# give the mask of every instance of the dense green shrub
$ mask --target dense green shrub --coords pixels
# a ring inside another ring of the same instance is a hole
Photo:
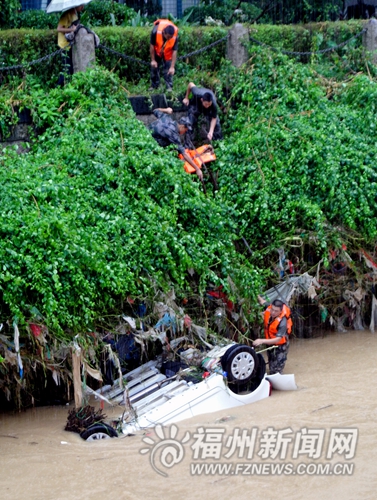
[[[366,241],[373,242],[377,237],[375,196],[377,185],[377,171],[372,159],[377,153],[374,135],[377,84],[365,76],[355,76],[351,82],[333,86],[330,93],[322,78],[308,65],[301,65],[283,55],[272,54],[257,48],[251,55],[252,65],[241,70],[228,67],[224,71],[222,81],[227,83],[229,89],[227,111],[227,142],[220,145],[221,159],[219,165],[221,193],[224,200],[236,209],[238,226],[252,247],[276,246],[286,235],[315,233],[318,242],[325,250],[339,231],[330,227],[351,229],[360,233]]]
[[[97,62],[109,69],[114,69],[121,76],[133,84],[138,83],[141,78],[148,80],[150,71],[149,66],[150,55],[149,51],[150,27],[98,27],[96,29],[102,44],[121,53],[146,62],[146,65],[123,59],[102,49],[97,50]],[[55,30],[8,30],[0,32],[0,68],[32,61],[53,52],[57,49],[57,35]],[[227,30],[223,28],[195,27],[182,27],[180,31],[179,57],[208,45],[226,35]],[[219,66],[225,54],[225,42],[201,54],[179,62],[177,71],[181,71],[182,76],[191,68],[196,70],[213,71]],[[43,82],[55,82],[61,67],[60,58],[56,58],[43,64],[28,68],[26,73],[39,76]]]
[[[6,6],[2,7],[0,14],[0,27],[6,28],[49,29],[56,28],[60,17],[62,13],[56,13],[48,14],[43,10],[37,10],[33,9],[22,11],[17,7],[18,0],[5,1]],[[132,18],[136,16],[136,12],[130,7],[125,4],[120,4],[111,0],[95,0],[88,4],[85,8],[81,15],[82,23],[88,26],[106,26],[128,24]],[[0,6],[2,5],[0,0]]]
[[[95,0],[88,4],[82,14],[82,21],[84,25],[94,26],[102,26],[121,25],[126,23],[136,15],[136,12],[131,8],[125,4],[120,4],[110,0]]]
[[[268,45],[290,51],[303,51],[318,50],[334,46],[348,40],[363,29],[364,25],[364,21],[351,21],[347,22],[341,22],[317,24],[287,25],[283,26],[271,25],[250,25],[250,32],[251,36]],[[356,43],[361,44],[361,37]]]
[[[0,275],[2,314],[16,314],[20,319],[30,317],[33,306],[39,310],[49,327],[60,335],[68,329],[75,332],[90,328],[96,318],[118,308],[126,295],[145,296],[157,287],[164,289],[173,285],[177,290],[187,288],[191,269],[203,287],[209,278],[218,282],[230,275],[240,289],[260,281],[259,275],[236,254],[233,243],[235,237],[228,209],[202,193],[200,185],[184,171],[175,151],[162,151],[145,127],[135,119],[126,94],[115,75],[106,71],[94,70],[75,75],[70,85],[47,93],[37,86],[17,90],[11,98],[32,109],[34,122],[39,128],[47,130],[37,140],[28,154],[20,156],[8,150],[1,154],[1,196],[2,202],[0,250]]]
[[[240,2],[237,0],[228,0],[224,1],[217,1],[209,3],[201,2],[198,6],[187,8],[184,13],[186,16],[191,10],[190,22],[197,22],[202,25],[211,24],[211,19],[220,21],[227,25],[231,22],[251,22],[261,13],[261,9],[257,6],[247,2],[238,3]],[[237,7],[239,8],[236,13],[234,12]]]
[[[0,0],[0,28],[12,26],[15,19],[16,19],[21,8],[21,4],[20,0]]]
[[[57,35],[55,30],[38,30],[28,29],[16,30],[17,29],[0,31],[0,68],[22,64],[26,64],[54,52],[58,49],[57,42]],[[26,73],[33,75],[38,75],[40,81],[47,85],[51,81],[56,82],[58,74],[61,68],[61,59],[56,57],[43,63],[17,71],[7,72],[0,72],[0,80],[14,77],[15,76],[21,77]]]
[[[159,18],[161,14],[162,6],[160,0],[127,0],[127,4],[137,12],[139,12],[144,16],[148,16],[149,18],[153,17],[155,19]]]
[[[194,8],[193,15],[193,19],[203,24],[207,24],[206,18],[210,16],[215,20],[219,20],[227,24],[237,21],[244,22],[250,22],[255,20],[262,24],[283,24],[333,21],[338,20],[343,9],[343,0],[286,0],[283,2],[277,2],[262,0],[253,0],[242,2],[235,0],[202,0],[198,6]]]
[[[60,13],[54,13],[48,14],[42,10],[31,9],[29,10],[21,11],[16,18],[11,26],[12,28],[27,29],[38,29],[42,30],[47,29],[54,29],[56,28],[61,15]]]
[[[329,23],[317,25],[289,26],[255,25],[250,26],[250,35],[261,42],[279,49],[305,52],[328,48],[348,40],[361,31],[364,22],[355,21],[346,23]],[[56,50],[56,30],[9,30],[0,32],[0,67],[29,62]],[[98,27],[95,31],[99,34],[102,44],[117,51],[145,62],[149,62],[149,47],[150,27]],[[333,76],[339,73],[362,70],[365,66],[365,57],[362,50],[361,37],[358,37],[342,48],[321,57],[316,57],[315,62],[320,65],[325,64],[321,70]],[[149,74],[149,67],[136,61],[125,60],[100,48],[97,52],[97,61],[109,69],[113,69],[132,86],[138,85],[140,80],[148,82]],[[224,37],[228,30],[224,27],[193,27],[185,26],[180,29],[179,57],[208,45]],[[177,66],[177,78],[189,77],[193,71],[200,71],[214,75],[225,55],[225,42],[207,51],[180,61]],[[43,64],[25,69],[30,74],[38,75],[44,83],[55,82],[61,67],[60,58],[56,58]],[[304,55],[299,59],[304,62],[313,62],[313,58]],[[146,82],[138,92],[148,87]],[[373,66],[369,69],[373,72]],[[255,44],[251,41],[250,46]]]

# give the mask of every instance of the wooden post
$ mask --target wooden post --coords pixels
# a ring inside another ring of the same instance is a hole
[[[74,392],[75,408],[81,408],[82,404],[82,395],[81,372],[81,348],[73,348],[72,351],[73,378]]]

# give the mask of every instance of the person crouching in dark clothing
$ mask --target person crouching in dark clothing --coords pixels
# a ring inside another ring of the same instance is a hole
[[[184,105],[188,106],[188,117],[194,130],[198,123],[199,116],[202,116],[205,122],[207,129],[206,139],[210,141],[223,139],[223,137],[220,122],[218,116],[218,108],[215,96],[211,90],[202,87],[198,87],[192,82],[190,82],[187,88],[185,98],[182,100]],[[189,100],[190,92],[192,96]]]
[[[181,142],[180,137],[192,129],[188,118],[186,117],[181,118],[178,123],[169,116],[173,112],[172,108],[156,108],[153,112],[158,119],[149,125],[149,129],[151,130],[153,138],[157,141],[160,146],[166,147],[172,144],[176,145],[178,151],[189,164],[194,168],[196,173],[200,180],[203,180],[203,175],[200,169],[186,152]]]

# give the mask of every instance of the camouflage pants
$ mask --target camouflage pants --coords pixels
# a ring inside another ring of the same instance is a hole
[[[278,346],[275,349],[267,351],[269,366],[269,371],[270,375],[277,373],[282,373],[286,362],[289,348],[289,342]]]
[[[172,89],[173,85],[173,76],[168,74],[168,72],[171,66],[171,60],[165,61],[156,55],[155,59],[158,65],[156,69],[151,66],[151,86],[155,89],[159,88],[160,82],[160,69],[161,67],[166,86],[167,89]]]
[[[204,144],[208,143],[207,135],[210,129],[211,119],[207,116],[200,115],[199,111],[197,109],[194,105],[190,105],[188,111],[187,115],[191,123],[193,129],[191,132],[187,132],[185,138],[185,147],[191,150],[194,142],[197,145],[204,142]],[[216,122],[213,134],[213,140],[222,140],[223,136],[220,122],[218,116]]]

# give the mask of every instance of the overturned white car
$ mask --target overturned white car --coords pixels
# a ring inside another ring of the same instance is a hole
[[[181,362],[162,363],[157,360],[148,362],[123,376],[123,388],[118,381],[114,386],[97,391],[98,396],[113,404],[124,404],[125,408],[118,426],[124,434],[131,434],[139,430],[160,424],[164,425],[174,423],[191,417],[252,403],[267,397],[271,394],[271,388],[281,390],[293,390],[297,389],[293,375],[266,375],[266,365],[262,355],[249,346],[234,343],[221,347],[217,347],[204,354],[199,366],[190,366],[190,358],[194,353],[192,348],[180,353]],[[83,437],[91,440],[112,437],[116,434],[100,424],[92,429],[88,429]]]

